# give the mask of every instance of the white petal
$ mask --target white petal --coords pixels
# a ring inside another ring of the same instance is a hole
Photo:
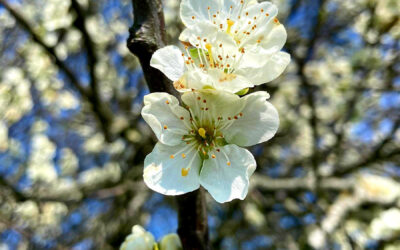
[[[181,41],[188,42],[191,35],[192,35],[192,31],[190,29],[186,28],[181,32],[181,33],[179,37],[180,42]]]
[[[183,74],[185,69],[184,65],[184,61],[181,50],[177,47],[171,45],[157,50],[153,55],[150,62],[151,66],[158,69],[166,75],[170,80],[175,81],[179,79]]]
[[[204,90],[200,92],[187,92],[182,95],[182,101],[193,110],[196,115],[201,114],[205,117],[211,116],[215,122],[220,116],[227,120],[227,117],[232,117],[238,114],[239,111],[243,109],[245,103],[240,101],[240,97],[232,93],[222,91],[210,90]],[[202,111],[201,108],[208,108],[208,111]]]
[[[208,22],[201,22],[184,30],[184,34],[181,34],[180,40],[184,40],[185,39],[189,41],[192,45],[200,45],[204,50],[205,48],[205,44],[211,42],[211,41],[215,41],[218,33],[218,28],[214,25]],[[207,38],[207,42],[204,42],[203,38]],[[199,37],[201,38],[199,42]]]
[[[234,121],[232,125],[224,130],[223,133],[227,142],[241,146],[248,146],[267,141],[275,135],[279,126],[279,116],[277,111],[273,105],[265,100],[269,98],[269,93],[262,91],[256,92],[241,98],[241,101],[244,102],[244,107],[241,111],[242,115],[238,119]]]
[[[264,64],[257,67],[256,66],[252,67],[244,67],[234,72],[237,74],[241,74],[246,77],[255,85],[259,85],[264,83],[269,82],[275,79],[283,73],[287,66],[290,62],[290,54],[283,52],[279,52],[272,55],[265,55],[259,54],[260,57],[266,56],[268,58]]]
[[[183,24],[188,27],[196,24],[202,22],[209,21],[208,7],[210,7],[210,11],[211,15],[218,10],[220,10],[221,0],[182,0],[180,7],[180,14]]]
[[[247,150],[234,145],[226,145],[217,152],[216,151],[210,152],[210,159],[205,160],[200,174],[200,183],[213,197],[216,201],[221,203],[230,201],[234,199],[239,199],[243,200],[247,195],[249,183],[249,178],[255,170],[256,166],[255,160],[252,154]],[[212,155],[216,155],[214,159]]]
[[[208,83],[214,88],[218,90],[224,91],[232,93],[235,93],[245,88],[252,87],[254,86],[250,80],[250,79],[245,77],[242,75],[233,73],[229,74],[224,73],[222,70],[218,69],[212,69],[208,70],[208,72],[209,76],[210,74],[211,79]]]
[[[278,10],[276,6],[270,2],[265,1],[257,4],[249,5],[248,6],[243,12],[248,13],[248,16],[251,18],[255,17],[253,16],[259,17],[261,12],[261,9],[263,9],[263,16],[266,12],[267,13],[269,14],[268,18],[274,17],[278,14]],[[265,20],[263,20],[263,24],[265,24],[269,19]]]
[[[282,24],[278,24],[278,25],[274,23],[273,28],[269,31],[260,31],[264,33],[264,34],[268,34],[265,38],[261,40],[260,45],[263,50],[263,53],[268,54],[270,54],[278,51],[282,49],[287,39],[287,35],[286,30]]]
[[[263,26],[245,42],[243,46],[253,46],[252,49],[248,50],[244,56],[243,60],[249,64],[261,65],[265,62],[260,62],[260,55],[271,55],[280,51],[283,47],[286,42],[287,36],[286,30],[282,24],[276,24],[272,22]],[[269,59],[268,58],[261,58],[261,59]]]
[[[152,152],[145,158],[144,165],[144,172],[143,176],[146,184],[150,189],[165,195],[178,195],[193,191],[199,187],[199,173],[202,162],[197,150],[191,150],[185,142],[175,146],[167,146],[159,142],[156,145]],[[182,168],[187,168],[191,167],[186,176],[182,176]],[[181,155],[185,153],[185,158]],[[171,155],[175,155],[172,159]]]
[[[167,145],[173,146],[181,143],[181,136],[187,134],[189,129],[186,125],[190,119],[190,115],[188,111],[179,105],[178,100],[173,96],[166,93],[151,93],[144,97],[144,106],[141,112],[142,116],[155,133],[159,141]]]

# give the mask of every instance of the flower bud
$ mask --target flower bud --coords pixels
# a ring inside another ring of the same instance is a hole
[[[120,248],[120,250],[153,250],[154,244],[155,246],[155,241],[154,236],[150,233],[144,230],[141,226],[137,225],[134,225],[132,229],[132,233],[126,237],[125,241],[123,243]]]
[[[179,236],[176,234],[172,233],[172,234],[165,235],[162,239],[160,243],[160,250],[181,250],[183,249],[182,246]]]

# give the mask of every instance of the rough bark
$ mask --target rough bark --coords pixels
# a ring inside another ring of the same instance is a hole
[[[164,18],[161,0],[133,0],[134,23],[130,30],[130,37],[128,38],[127,45],[130,51],[137,56],[142,67],[147,84],[149,88],[150,92],[166,92],[175,96],[180,100],[179,95],[173,87],[172,82],[167,78],[158,70],[150,66],[150,60],[152,55],[156,50],[165,46],[166,40]],[[184,195],[177,197],[178,211],[178,233],[181,239],[184,249],[209,249],[208,237],[207,214],[205,203],[204,190],[200,189]]]

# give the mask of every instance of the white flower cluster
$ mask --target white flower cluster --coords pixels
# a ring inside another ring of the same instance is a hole
[[[236,199],[244,199],[248,193],[249,178],[255,170],[256,164],[254,157],[249,151],[243,148],[267,141],[275,135],[279,125],[279,116],[274,106],[267,101],[269,94],[264,91],[255,92],[246,96],[238,97],[247,93],[248,88],[271,81],[281,75],[290,61],[290,55],[281,51],[287,36],[285,29],[278,20],[276,6],[268,2],[258,3],[254,0],[182,0],[180,7],[180,16],[186,27],[179,38],[184,46],[182,50],[175,46],[167,46],[155,52],[149,64],[161,71],[174,82],[174,86],[182,95],[183,106],[175,97],[165,93],[153,93],[145,96],[142,116],[155,133],[159,141],[152,152],[146,158],[144,164],[144,180],[149,188],[166,195],[178,195],[190,192],[202,186],[220,203]]]

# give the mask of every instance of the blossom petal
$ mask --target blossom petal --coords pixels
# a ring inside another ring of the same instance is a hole
[[[145,158],[144,165],[144,172],[143,176],[146,184],[150,189],[165,195],[178,195],[193,191],[199,187],[199,174],[202,161],[196,149],[190,149],[191,146],[184,143],[174,146],[168,146],[158,142],[151,153]],[[186,176],[182,176],[182,169],[187,169]]]
[[[290,55],[285,52],[279,52],[272,55],[259,55],[259,57],[267,56],[268,58],[264,64],[257,67],[242,67],[235,72],[236,74],[240,74],[246,77],[255,85],[259,85],[264,83],[269,82],[275,79],[283,73],[287,66],[290,62]]]
[[[259,91],[241,98],[241,101],[245,103],[245,107],[241,110],[241,114],[238,119],[233,121],[232,125],[226,128],[223,133],[227,142],[241,146],[248,146],[267,141],[275,135],[279,126],[279,116],[277,111],[273,105],[265,100],[269,98],[269,94],[264,91]]]
[[[210,12],[214,11],[215,12],[220,9],[221,4],[221,0],[182,0],[180,7],[180,14],[183,24],[188,27],[197,24],[195,23],[203,22],[207,20],[209,20],[209,12],[208,7],[210,7]]]
[[[220,152],[214,151],[210,153],[210,158],[204,161],[200,176],[200,183],[213,197],[216,201],[221,203],[230,201],[234,199],[239,199],[243,200],[247,195],[249,183],[249,178],[255,170],[256,166],[255,160],[252,154],[247,150],[234,145],[227,145],[221,148],[220,147]]]
[[[208,71],[208,75],[209,73],[211,79],[208,83],[214,88],[218,90],[225,91],[232,93],[235,93],[245,88],[253,87],[254,86],[250,80],[244,76],[232,73],[228,74],[224,73],[222,70],[216,69],[211,69]]]
[[[204,114],[204,116],[211,116],[215,122],[218,120],[218,117],[222,117],[225,121],[229,117],[233,117],[238,114],[239,111],[243,109],[245,103],[240,101],[240,97],[232,93],[221,91],[217,91],[208,89],[210,90],[203,90],[200,92],[187,92],[182,95],[182,101],[191,109],[197,114]],[[206,108],[208,110],[201,110]]]
[[[286,30],[282,24],[278,24],[271,22],[262,26],[261,26],[259,30],[247,40],[244,46],[253,46],[253,49],[249,50],[248,51],[243,59],[246,63],[253,65],[259,65],[264,63],[260,62],[260,54],[264,55],[263,59],[268,59],[268,57],[265,57],[267,55],[271,55],[280,51],[283,47],[287,39],[287,35]]]
[[[188,111],[179,105],[178,100],[173,96],[166,93],[151,93],[144,97],[144,106],[141,113],[144,119],[152,129],[156,135],[159,141],[167,145],[173,146],[181,143],[181,137],[187,133],[189,127],[188,123],[190,119],[190,115]]]
[[[166,75],[170,80],[175,81],[179,79],[183,74],[185,70],[184,61],[181,50],[177,47],[171,45],[157,50],[153,55],[150,62],[151,66],[158,69]]]
[[[215,41],[218,34],[218,28],[210,23],[206,22],[202,22],[188,28],[184,30],[180,36],[180,40],[183,41],[189,41],[193,46],[197,47],[198,44],[201,48],[205,49],[205,44],[213,40]],[[204,39],[205,38],[208,40],[204,41]]]

